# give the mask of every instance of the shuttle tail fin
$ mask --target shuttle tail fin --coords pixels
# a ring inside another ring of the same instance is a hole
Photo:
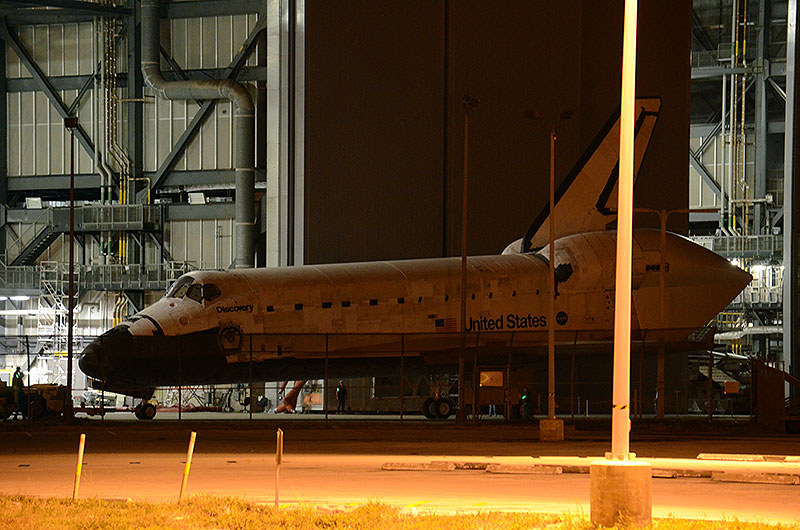
[[[555,192],[556,238],[583,232],[602,231],[616,218],[617,186],[619,167],[619,143],[620,113],[617,109],[560,185]],[[637,98],[636,105],[634,174],[635,180],[650,142],[661,107],[661,98]],[[549,205],[547,203],[527,230],[519,248],[523,253],[545,246],[549,239]],[[512,250],[510,245],[506,251]]]

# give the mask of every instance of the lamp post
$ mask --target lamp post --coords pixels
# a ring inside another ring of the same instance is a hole
[[[649,463],[637,460],[629,451],[630,411],[630,348],[633,215],[633,190],[636,48],[637,0],[625,0],[623,38],[620,131],[619,185],[618,201],[615,306],[613,391],[612,404],[612,449],[605,459],[590,463],[590,517],[593,525],[614,526],[623,518],[632,526],[650,526],[652,515],[652,468]]]
[[[459,404],[456,416],[457,423],[466,423],[465,378],[465,345],[467,331],[466,322],[467,250],[468,188],[469,126],[470,110],[479,104],[479,100],[466,95],[462,99],[465,112],[464,131],[464,150],[462,198],[461,247],[461,266],[460,311],[461,329],[459,345],[459,380],[458,384],[459,396]],[[473,388],[473,415],[476,415],[476,396],[477,388]]]
[[[548,288],[549,292],[548,305],[548,414],[546,419],[540,420],[539,425],[539,436],[541,441],[564,441],[564,421],[556,417],[555,380],[555,300],[557,296],[555,278],[555,142],[557,138],[555,130],[555,124],[551,123],[549,141],[550,155],[549,178],[549,259]],[[524,118],[539,120],[544,119],[543,115],[534,111],[525,111]],[[571,118],[573,111],[567,111],[560,114],[562,120]]]

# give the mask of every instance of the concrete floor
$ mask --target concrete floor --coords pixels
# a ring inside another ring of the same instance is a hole
[[[281,503],[307,503],[338,509],[372,500],[384,501],[412,511],[513,510],[589,513],[589,475],[498,475],[480,471],[381,471],[382,463],[487,458],[500,463],[525,463],[533,456],[600,456],[610,447],[606,432],[567,430],[567,443],[539,443],[536,426],[495,424],[472,426],[420,421],[368,423],[350,418],[332,420],[327,426],[318,418],[302,421],[296,417],[252,423],[201,421],[134,423],[107,418],[104,422],[83,420],[78,426],[44,426],[8,421],[0,429],[3,441],[0,451],[0,493],[66,497],[71,495],[79,433],[87,434],[81,497],[169,500],[177,499],[190,429],[199,432],[188,487],[189,494],[233,495],[259,501],[273,501],[275,490],[275,430],[280,426],[285,432],[285,459],[281,471]],[[706,478],[654,479],[653,484],[653,516],[795,522],[800,520],[800,485],[720,483]],[[798,436],[702,433],[687,434],[633,433],[631,449],[643,457],[693,458],[699,453],[747,453],[800,455],[800,440]]]

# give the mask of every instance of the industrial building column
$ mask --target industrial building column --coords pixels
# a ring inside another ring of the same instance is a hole
[[[800,208],[794,208],[794,204],[800,204],[800,172],[796,163],[798,135],[796,133],[797,121],[797,44],[798,0],[788,0],[787,29],[786,96],[784,155],[784,269],[783,287],[784,291],[783,308],[783,352],[784,370],[798,376],[798,365],[800,365],[800,333],[794,333],[800,323],[800,275],[798,269],[800,262]]]
[[[8,130],[7,107],[6,55],[7,46],[5,41],[0,41],[0,215],[0,251],[6,252],[6,231],[4,227],[5,221],[5,207],[8,197],[8,159],[7,136]]]
[[[144,82],[141,70],[141,18],[140,13],[136,6],[136,0],[129,0],[128,7],[132,10],[132,14],[127,18],[128,58],[127,93],[127,118],[128,138],[127,155],[129,159],[131,176],[137,179],[143,176],[143,92]],[[136,188],[141,187],[143,180],[131,180],[129,184],[128,197],[133,198],[135,202],[146,202],[147,196],[143,193],[140,198],[136,193]]]
[[[235,190],[236,194],[235,211],[236,241],[235,268],[253,268],[255,263],[254,244],[255,214],[254,192],[255,186],[255,110],[251,96],[244,86],[229,79],[211,80],[165,81],[160,68],[160,33],[159,0],[141,0],[141,70],[145,82],[159,98],[171,100],[197,99],[202,100],[228,99],[233,103],[234,111],[232,130],[234,150]]]
[[[299,265],[304,263],[304,222],[305,218],[304,197],[304,173],[305,151],[304,147],[305,71],[305,0],[290,0],[280,3],[280,103],[279,192],[280,216],[282,224],[280,230],[280,265]]]

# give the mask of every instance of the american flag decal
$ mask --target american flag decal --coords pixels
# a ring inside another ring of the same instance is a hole
[[[456,332],[456,318],[446,318],[442,319],[435,319],[435,328],[436,332]]]

